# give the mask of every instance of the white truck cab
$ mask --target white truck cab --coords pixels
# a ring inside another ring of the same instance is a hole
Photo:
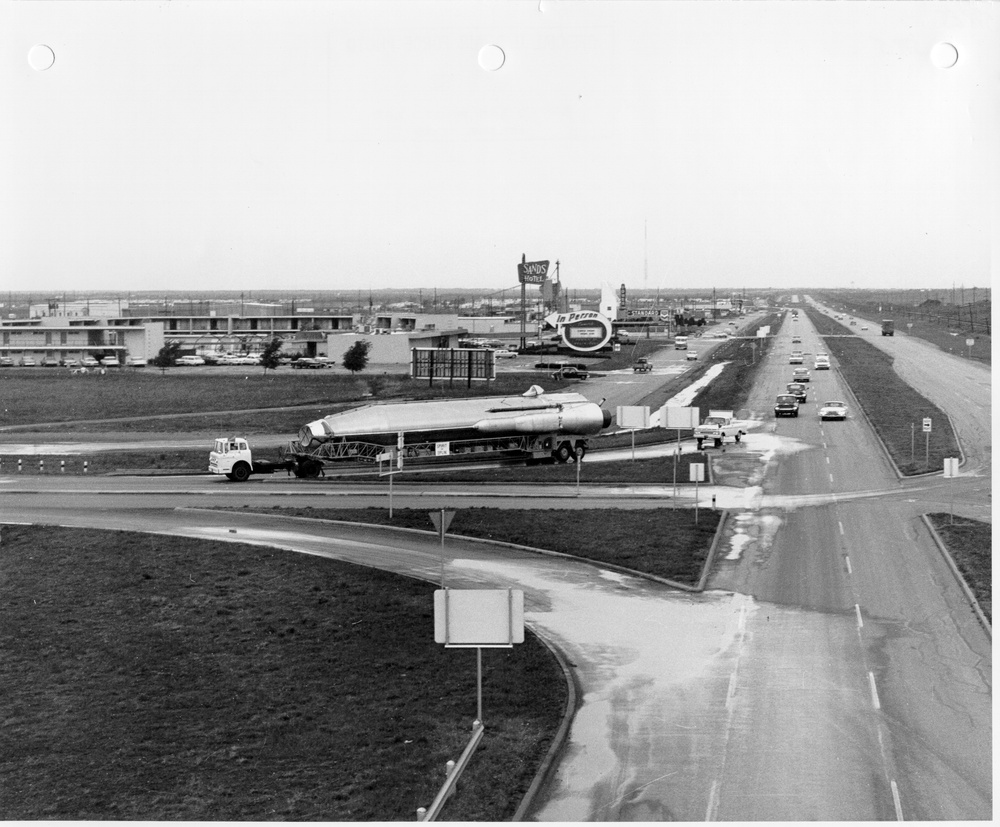
[[[244,481],[249,477],[253,470],[252,455],[246,439],[237,437],[216,439],[209,460],[209,472],[215,474],[223,474],[233,480]]]

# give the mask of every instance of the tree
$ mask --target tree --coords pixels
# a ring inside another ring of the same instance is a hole
[[[279,367],[279,353],[283,344],[280,338],[275,337],[267,345],[264,349],[260,357],[260,364],[263,366],[265,375],[268,369],[275,370]]]
[[[342,365],[353,373],[364,370],[368,362],[368,356],[371,346],[371,342],[364,340],[358,340],[344,353]]]
[[[162,347],[151,363],[155,366],[161,368],[161,374],[168,367],[172,367],[176,365],[176,361],[179,356],[181,346],[179,342],[169,342]]]

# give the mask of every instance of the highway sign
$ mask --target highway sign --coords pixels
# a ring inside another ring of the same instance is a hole
[[[924,417],[922,423],[922,431],[925,433],[932,433],[932,419],[929,417]]]

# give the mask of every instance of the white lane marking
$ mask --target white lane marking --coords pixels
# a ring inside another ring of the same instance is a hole
[[[891,787],[896,815],[898,821],[903,821],[904,817],[902,812],[901,801],[896,782],[893,778],[891,781]]]
[[[844,534],[844,529],[842,521],[838,521],[839,533],[840,531],[841,536],[845,535]]]
[[[864,625],[859,605],[855,604],[858,628],[861,629]]]
[[[880,710],[880,703],[876,685],[873,673],[870,670],[868,674],[873,706],[876,710]]]
[[[735,671],[731,674],[727,692],[726,705],[726,709],[731,709],[731,707],[735,692],[737,678],[737,674]]]
[[[830,458],[828,455],[826,458],[826,463],[829,464],[830,464]]]
[[[831,472],[829,475],[830,482],[833,483],[833,476]]]
[[[853,574],[851,565],[850,560],[848,556],[845,556],[845,557],[847,568],[849,575]]]
[[[705,821],[715,821],[719,803],[719,781],[717,778],[713,783],[710,793],[709,801],[705,817]]]

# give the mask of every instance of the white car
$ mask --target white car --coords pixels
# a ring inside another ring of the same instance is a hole
[[[106,357],[101,360],[101,365],[104,367],[120,367],[120,363],[117,357],[112,356],[110,357]]]
[[[205,360],[199,356],[193,355],[188,355],[177,358],[176,365],[181,366],[199,366],[205,364]]]
[[[848,413],[848,408],[845,402],[839,401],[826,401],[820,409],[819,414],[821,420],[834,419],[846,420]]]
[[[817,357],[815,361],[814,368],[816,370],[830,370],[830,363],[828,359],[829,358]]]
[[[515,358],[518,356],[518,352],[506,349],[501,349],[497,350],[494,350],[494,359],[506,359]]]
[[[145,367],[147,364],[146,360],[142,359],[138,357],[129,357],[126,361],[126,366],[133,367]]]
[[[697,360],[698,356],[697,352],[693,350],[688,350],[686,353],[686,360],[692,361]]]
[[[81,361],[81,366],[88,368],[92,368],[99,367],[99,363],[94,357],[90,356],[85,356]]]

